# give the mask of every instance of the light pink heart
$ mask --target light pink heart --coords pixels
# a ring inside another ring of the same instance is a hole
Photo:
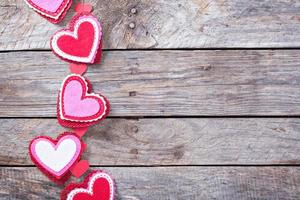
[[[81,83],[76,80],[71,80],[66,86],[64,92],[64,111],[66,115],[70,116],[83,117],[87,117],[92,116],[98,113],[100,109],[100,106],[98,100],[92,97],[94,96],[85,95],[82,87]]]
[[[64,17],[69,9],[72,3],[72,0],[25,0],[28,6],[37,12],[41,15],[48,20],[53,23],[57,23],[61,21]]]
[[[56,12],[59,8],[60,7],[64,0],[31,0],[31,2],[35,4],[37,6],[49,12]]]

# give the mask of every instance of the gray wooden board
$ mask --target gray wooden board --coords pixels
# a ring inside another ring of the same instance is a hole
[[[116,167],[109,167],[107,168],[101,168],[108,172],[115,178],[117,187],[117,199],[136,200],[142,199],[145,200],[169,200],[173,199],[184,200],[244,200],[248,199],[265,200],[299,200],[300,192],[300,167],[140,167],[136,168]],[[3,200],[37,200],[59,199],[59,195],[62,188],[54,185],[35,168],[2,168],[0,170],[0,198]]]
[[[300,24],[299,22],[300,2],[296,0],[287,1],[279,0],[249,0],[245,1],[237,0],[192,0],[188,1],[184,0],[107,0],[103,1],[91,0],[84,0],[94,6],[94,13],[102,22],[104,33],[104,48],[109,49],[150,48],[196,48],[251,47],[300,47]],[[73,8],[68,13],[66,19],[58,25],[54,25],[42,18],[27,6],[24,1],[16,0],[1,0],[0,5],[0,50],[49,49],[49,38],[56,31],[65,27],[74,14]],[[136,9],[135,13],[132,9]]]
[[[282,118],[256,118],[252,119],[246,118],[197,118],[193,119],[189,118],[168,118],[164,119],[107,119],[103,122],[91,128],[83,139],[87,145],[87,149],[82,156],[93,165],[213,165],[240,165],[291,164],[300,164],[300,119]],[[32,165],[28,153],[28,147],[30,140],[39,135],[46,135],[55,138],[65,130],[58,125],[56,119],[0,119],[0,140],[2,143],[0,146],[0,165]]]
[[[300,115],[300,73],[299,69],[300,61],[300,50],[262,50],[182,51],[112,51],[104,52],[102,64],[90,66],[86,76],[91,82],[95,92],[100,92],[107,97],[111,104],[111,111],[110,116],[224,116],[240,115],[247,116],[251,115],[262,116],[283,116]],[[0,117],[56,117],[56,102],[58,91],[63,80],[70,73],[66,62],[61,61],[50,52],[13,52],[0,54]]]

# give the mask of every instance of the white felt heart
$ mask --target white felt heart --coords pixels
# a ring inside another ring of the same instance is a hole
[[[80,155],[81,149],[81,141],[76,136],[72,135],[66,135],[61,137],[56,144],[52,141],[45,137],[40,137],[36,139],[31,143],[30,150],[31,154],[36,162],[47,171],[54,175],[58,177],[62,175],[69,170],[69,169],[77,160]]]

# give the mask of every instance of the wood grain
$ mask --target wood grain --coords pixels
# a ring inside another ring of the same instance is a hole
[[[161,167],[153,168],[145,167],[133,168],[112,167],[103,169],[110,173],[115,178],[117,186],[117,199],[136,200],[142,199],[147,200],[160,199],[158,200],[175,199],[183,200],[190,199],[204,199],[208,200],[212,199],[221,200],[262,199],[275,200],[298,200],[300,193],[300,167],[291,168],[283,167]],[[4,200],[37,200],[59,199],[59,195],[62,188],[54,185],[49,181],[35,168],[0,168],[0,181],[1,185],[0,192],[0,198]]]
[[[104,29],[104,48],[109,49],[152,48],[202,48],[263,47],[267,48],[274,47],[300,47],[300,25],[299,21],[300,3],[296,0],[289,1],[277,0],[251,0],[247,1],[233,0],[192,0],[188,1],[184,0],[105,0],[101,1],[93,0],[84,1],[90,3],[94,6],[94,14],[100,18]],[[59,25],[53,25],[39,16],[26,5],[24,1],[16,0],[1,0],[0,5],[0,50],[8,50],[49,49],[49,38],[55,31],[67,25],[74,13],[73,8],[68,14],[65,20]]]
[[[128,165],[132,166],[137,165],[249,165],[282,164],[300,164],[300,119],[280,118],[263,118],[259,119],[235,118],[184,118],[178,119],[166,118],[164,119],[107,119],[103,122],[91,128],[83,139],[88,147],[83,156],[86,160],[87,158],[92,165]],[[28,156],[28,145],[33,138],[39,135],[47,135],[55,139],[64,129],[58,125],[56,119],[0,119],[0,131],[1,129],[0,141],[3,141],[0,147],[0,165],[33,165]]]
[[[110,100],[112,110],[109,116],[238,116],[252,115],[259,116],[300,116],[300,73],[299,69],[300,59],[300,50],[243,50],[199,51],[110,51],[104,53],[104,59],[101,65],[90,66],[86,76],[90,79],[95,92],[100,92]],[[0,54],[0,117],[56,117],[56,99],[62,80],[69,74],[67,63],[59,61],[51,52],[13,52]]]

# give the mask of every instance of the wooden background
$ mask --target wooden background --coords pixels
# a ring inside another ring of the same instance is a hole
[[[293,200],[300,199],[300,11],[300,0],[100,0],[84,0],[95,6],[94,14],[100,18],[104,29],[104,56],[101,64],[90,67],[86,75],[91,81],[96,92],[101,92],[110,100],[112,108],[111,114],[104,122],[92,127],[84,138],[88,148],[84,155],[91,163],[94,169],[104,169],[115,177],[117,188],[117,199],[136,200],[207,199],[229,200],[250,199]],[[29,141],[37,135],[56,136],[65,129],[58,125],[55,117],[56,97],[62,80],[69,74],[68,64],[55,57],[49,49],[49,38],[57,30],[65,26],[74,14],[73,8],[59,26],[51,24],[37,15],[20,0],[0,0],[0,7],[0,156],[0,200],[14,200],[57,199],[62,188],[54,185],[33,166],[27,152]]]

